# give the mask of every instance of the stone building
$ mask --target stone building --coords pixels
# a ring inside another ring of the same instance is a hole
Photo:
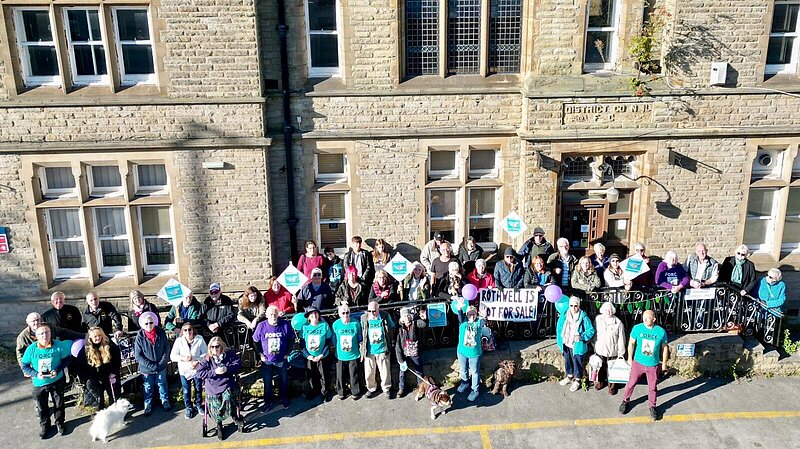
[[[800,131],[798,2],[794,0],[659,0],[649,7],[644,0],[221,0],[102,0],[87,2],[0,0],[0,223],[10,238],[11,253],[0,255],[0,287],[11,312],[0,320],[0,333],[14,332],[33,303],[58,288],[77,298],[91,288],[107,296],[124,294],[135,287],[154,294],[170,276],[199,291],[215,280],[233,292],[281,271],[307,238],[343,251],[351,235],[384,239],[412,259],[436,229],[456,243],[471,234],[489,250],[501,245],[519,246],[529,235],[511,239],[499,222],[513,211],[530,227],[545,227],[548,241],[567,236],[575,253],[584,254],[597,239],[619,253],[641,240],[655,256],[673,248],[682,259],[702,240],[719,261],[745,242],[760,271],[779,266],[792,287],[800,260]],[[662,17],[656,48],[646,60],[657,61],[657,76],[641,75],[648,94],[638,96],[630,80],[638,75],[631,56],[646,17]],[[280,8],[286,13],[288,86],[282,85]],[[289,92],[289,114],[282,109],[283,88]],[[291,125],[289,158],[283,130]],[[292,228],[299,242],[292,252]]]

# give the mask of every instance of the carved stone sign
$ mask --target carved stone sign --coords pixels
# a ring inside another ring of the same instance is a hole
[[[563,109],[562,124],[592,124],[622,122],[634,122],[651,121],[653,108],[651,103],[634,102],[636,103],[592,103],[588,104],[570,103],[563,103]]]

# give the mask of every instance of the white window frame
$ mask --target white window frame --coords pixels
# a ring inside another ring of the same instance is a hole
[[[97,166],[112,167],[116,167],[119,172],[119,166],[115,164],[90,164],[92,165],[87,165],[86,174],[88,182],[90,196],[97,197],[103,197],[122,196],[123,193],[124,183],[120,172],[121,185],[117,187],[98,187],[94,185],[93,168]]]
[[[792,242],[786,243],[782,234],[781,239],[781,252],[786,253],[795,253],[800,252],[800,242]],[[788,202],[787,200],[787,208],[786,213],[784,216],[784,223],[786,223],[786,218],[795,218],[800,219],[800,214],[794,215],[788,215]],[[796,189],[800,192],[800,186],[790,186],[786,188],[788,189],[787,198],[791,197],[791,193],[792,189]],[[784,232],[785,234],[785,227]],[[797,159],[800,160],[800,158]]]
[[[430,149],[428,157],[428,165],[427,163],[428,178],[433,180],[436,179],[458,179],[460,172],[460,149],[441,149],[443,150],[435,149]],[[450,152],[454,153],[454,165],[452,170],[435,170],[431,169],[432,153],[435,152]]]
[[[499,224],[498,219],[499,215],[500,187],[467,187],[467,206],[466,210],[467,216],[467,231],[469,235],[469,228],[470,230],[469,222],[473,219],[493,219],[493,238],[498,241]],[[471,204],[471,195],[473,190],[494,190],[494,210],[491,214],[475,215],[470,215],[469,205]],[[489,242],[475,242],[481,245],[486,249],[486,245],[495,245],[495,240]]]
[[[79,215],[79,223],[81,220],[80,216],[81,212],[80,208],[51,208],[44,210],[44,219],[46,223],[50,260],[54,279],[62,279],[85,278],[89,277],[89,254],[85,235],[76,236],[65,238],[55,238],[52,226],[53,220],[50,215],[53,210],[77,210]],[[83,245],[85,266],[79,268],[59,268],[56,242],[79,242]],[[82,229],[84,227],[78,226]]]
[[[27,86],[62,86],[62,81],[59,67],[59,74],[52,76],[35,76],[31,75],[30,59],[27,51],[28,47],[52,47],[58,51],[58,47],[56,43],[56,28],[53,22],[53,18],[48,7],[19,7],[13,9],[14,24],[24,84]],[[24,23],[22,13],[25,11],[46,11],[50,20],[51,34],[51,41],[41,41],[35,42],[26,40]]]
[[[150,84],[157,84],[157,75],[156,52],[153,35],[153,25],[149,7],[123,6],[111,8],[114,27],[115,43],[117,55],[117,66],[120,76],[121,85]],[[141,10],[146,11],[148,20],[149,36],[150,40],[136,41],[122,41],[120,38],[118,14],[119,10]],[[145,45],[150,46],[153,59],[153,63],[154,73],[145,75],[133,74],[126,74],[123,54],[122,49],[122,44]]]
[[[798,55],[800,52],[800,17],[796,17],[796,27],[794,31],[785,33],[771,33],[771,21],[770,24],[770,31],[769,38],[778,37],[793,37],[794,39],[792,49],[791,59],[789,64],[766,64],[765,69],[765,73],[770,75],[781,74],[793,74],[797,72],[798,59]],[[776,0],[775,3],[775,7],[779,4],[800,4],[798,1]],[[774,9],[773,11],[773,22],[774,20]],[[800,11],[798,11],[798,15],[800,15]]]
[[[78,183],[73,174],[73,180],[75,183],[75,187],[71,188],[49,188],[46,171],[47,168],[65,168],[72,172],[71,166],[67,165],[56,165],[52,166],[39,166],[39,178],[41,182],[42,191],[42,195],[47,198],[53,199],[54,198],[62,198],[77,197],[77,191]]]
[[[177,274],[177,254],[175,250],[175,238],[174,231],[175,227],[173,209],[171,205],[161,205],[143,206],[137,207],[137,212],[139,227],[140,247],[140,251],[145,274],[152,275],[162,275]],[[168,210],[170,229],[170,234],[153,236],[146,236],[143,231],[142,208],[167,208]],[[165,239],[167,238],[171,239],[173,243],[173,264],[155,264],[149,265],[147,262],[147,250],[146,239]]]
[[[432,188],[426,189],[426,200],[427,230],[426,237],[429,237],[432,233],[432,222],[437,221],[441,222],[448,221],[452,221],[454,234],[453,241],[452,243],[459,242],[463,239],[461,221],[459,212],[463,210],[463,206],[459,203],[462,202],[460,192],[464,187],[460,187],[456,188]],[[433,218],[431,215],[431,195],[433,191],[450,191],[454,192],[455,200],[454,214],[448,215],[441,217]],[[458,157],[456,160],[456,165],[458,165]]]
[[[350,205],[349,201],[350,195],[350,191],[334,191],[330,192],[324,191],[323,192],[317,191],[315,194],[315,203],[317,222],[317,226],[316,230],[317,240],[321,250],[323,245],[322,240],[322,234],[321,229],[323,225],[336,224],[343,224],[346,226],[345,245],[343,248],[334,247],[334,252],[340,256],[346,253],[348,249],[348,243],[352,235],[352,228],[350,225],[348,217],[351,217]],[[342,194],[344,197],[344,219],[337,220],[321,219],[320,194]]]
[[[584,36],[585,43],[584,54],[584,59],[586,54],[586,49],[590,46],[594,46],[594,42],[588,42],[588,36],[590,32],[611,32],[610,39],[609,39],[611,46],[609,50],[609,57],[604,64],[590,63],[584,63],[584,72],[595,72],[605,70],[614,70],[618,49],[620,14],[622,0],[613,0],[614,10],[614,14],[612,20],[612,26],[608,27],[589,27],[589,21],[591,5],[591,1],[602,1],[600,0],[588,0],[586,6],[586,16],[585,20],[586,28],[586,32]]]
[[[480,148],[473,148],[469,150],[470,158],[467,162],[468,178],[472,179],[495,178],[499,177],[500,155],[500,149]],[[471,170],[471,156],[473,151],[494,151],[494,168],[490,170],[480,169],[482,170]]]
[[[308,74],[309,78],[322,77],[340,77],[342,72],[341,68],[343,59],[341,36],[342,25],[340,4],[339,0],[335,0],[335,16],[337,29],[332,31],[326,30],[311,30],[310,25],[308,5],[308,0],[304,1],[304,9],[306,29],[307,59]],[[337,37],[337,52],[339,67],[314,67],[312,64],[311,47],[311,35],[332,35]]]
[[[748,194],[748,202],[750,193],[754,190],[770,190],[774,192],[772,200],[771,211],[770,215],[756,216],[745,215],[745,229],[749,221],[760,221],[767,220],[768,222],[765,231],[765,236],[764,243],[758,244],[750,242],[744,242],[753,253],[770,253],[774,246],[776,237],[776,213],[778,209],[782,188],[751,188]]]
[[[167,182],[165,185],[157,186],[141,186],[139,181],[138,168],[139,165],[164,165],[166,170],[166,165],[162,162],[137,162],[133,164],[133,171],[135,191],[135,195],[168,195],[170,191],[170,179],[168,171],[167,174]]]
[[[92,218],[98,269],[101,277],[134,276],[133,261],[133,243],[131,240],[131,231],[129,228],[130,220],[128,207],[124,206],[113,206],[111,207],[97,207],[91,208],[91,214]],[[112,237],[102,237],[98,226],[97,211],[100,209],[123,209],[125,228],[126,234]],[[105,266],[103,262],[102,242],[110,240],[123,240],[128,242],[129,259],[130,263],[124,266]]]
[[[108,50],[105,46],[102,37],[105,30],[103,26],[100,8],[80,6],[82,7],[69,7],[63,8],[63,18],[67,44],[69,50],[71,71],[73,83],[77,85],[106,85],[110,84],[110,79],[108,63]],[[92,56],[95,68],[95,72],[97,72],[97,62],[93,48],[99,46],[103,48],[106,57],[104,62],[106,66],[106,75],[78,75],[77,72],[75,50],[75,42],[71,40],[70,25],[68,14],[69,11],[80,11],[84,12],[90,31],[89,41],[81,41],[76,44],[81,45],[87,45],[92,47]],[[100,40],[91,40],[91,23],[88,17],[88,11],[94,11],[98,13],[99,28],[101,35]]]
[[[314,154],[314,168],[315,178],[316,182],[333,183],[347,182],[347,174],[349,170],[348,163],[348,159],[346,153],[318,153],[320,152]],[[321,174],[319,171],[319,158],[320,154],[329,155],[340,155],[343,159],[343,171],[340,173],[325,173]]]

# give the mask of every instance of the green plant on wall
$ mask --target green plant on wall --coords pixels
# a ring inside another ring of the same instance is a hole
[[[630,87],[637,96],[649,95],[650,90],[649,83],[655,81],[660,78],[659,72],[661,67],[659,62],[660,46],[660,39],[668,22],[670,15],[662,5],[651,10],[639,33],[629,41],[627,50],[630,58],[633,62],[637,71],[636,76],[629,79]]]
[[[784,332],[783,348],[789,355],[796,353],[800,350],[800,340],[794,342],[791,338],[791,334],[789,329],[785,329]]]

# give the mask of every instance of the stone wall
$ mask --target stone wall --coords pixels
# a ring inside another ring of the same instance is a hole
[[[0,291],[4,292],[4,298],[30,298],[39,296],[39,280],[35,270],[36,256],[31,243],[33,228],[25,220],[25,212],[27,207],[23,196],[25,185],[19,174],[21,167],[20,156],[12,154],[0,154],[0,226],[5,227],[10,242],[11,252],[6,254],[0,254]]]

